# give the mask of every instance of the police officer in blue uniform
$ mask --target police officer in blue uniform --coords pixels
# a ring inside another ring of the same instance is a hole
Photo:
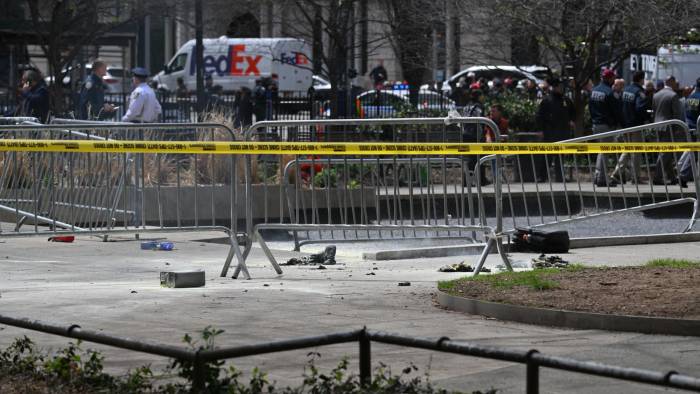
[[[107,64],[100,60],[96,60],[92,65],[91,73],[87,77],[82,85],[79,99],[78,114],[78,119],[89,120],[99,120],[111,117],[115,109],[112,105],[104,102],[104,98],[106,86],[102,78],[106,75]]]
[[[615,129],[620,122],[619,103],[614,94],[612,88],[615,78],[615,72],[610,69],[605,69],[602,73],[602,79],[600,83],[593,88],[589,102],[589,109],[593,126],[593,133],[595,134],[607,132]],[[598,154],[596,162],[596,167],[594,181],[597,187],[616,186],[617,182],[613,178],[608,179],[605,167],[605,162],[606,158],[604,154]],[[610,142],[614,140],[613,138],[601,138],[597,142]]]
[[[647,96],[643,86],[645,74],[645,71],[638,71],[633,74],[633,83],[626,87],[622,95],[622,103],[623,127],[627,128],[645,124],[648,117],[648,112],[651,108],[651,98]],[[631,154],[625,153],[620,156],[616,167],[612,174],[612,178],[617,182],[623,183],[630,178],[633,183],[640,183],[639,179],[641,172],[641,156],[637,154]],[[625,142],[643,142],[642,133],[639,132],[625,134]],[[625,174],[625,170],[630,159],[632,160],[632,171],[629,176]]]
[[[157,121],[162,111],[161,107],[152,88],[146,83],[148,78],[149,73],[145,68],[137,67],[132,70],[132,81],[134,88],[130,96],[128,109],[126,113],[122,118],[122,122],[143,123],[152,123]]]

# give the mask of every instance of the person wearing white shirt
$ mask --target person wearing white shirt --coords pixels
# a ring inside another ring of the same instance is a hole
[[[122,122],[141,123],[152,123],[158,121],[158,118],[162,111],[161,107],[152,88],[146,83],[148,76],[148,71],[140,66],[132,70],[132,82],[135,87],[130,96],[128,109],[126,113],[122,118]]]

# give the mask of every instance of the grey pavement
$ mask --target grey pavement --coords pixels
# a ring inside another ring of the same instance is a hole
[[[361,260],[363,244],[338,244],[338,265],[324,270],[301,266],[283,267],[285,274],[277,276],[258,248],[252,251],[249,264],[253,280],[236,280],[218,277],[228,247],[198,240],[220,236],[214,233],[173,233],[166,236],[177,244],[173,252],[142,251],[133,236],[120,236],[112,243],[82,235],[72,244],[48,243],[45,238],[0,238],[0,314],[71,324],[120,335],[179,346],[184,333],[194,334],[209,325],[226,330],[217,340],[218,345],[239,345],[367,327],[410,335],[438,337],[520,349],[536,349],[551,354],[620,365],[661,370],[675,370],[699,377],[700,338],[646,335],[588,330],[559,329],[504,322],[445,310],[435,306],[433,299],[437,281],[457,278],[464,274],[436,272],[441,265],[461,261],[459,257],[371,262]],[[373,344],[373,366],[383,361],[397,372],[412,361],[423,372],[429,368],[432,381],[438,386],[468,391],[493,387],[507,393],[524,392],[524,365]],[[700,255],[700,243],[665,244],[577,249],[566,255],[567,260],[593,265],[634,265],[655,257],[693,258]],[[544,369],[540,380],[543,393],[592,393],[611,392],[634,393],[659,392],[661,388]],[[255,364],[280,384],[298,383],[309,349],[235,360],[236,367],[249,372]],[[105,351],[109,371],[120,373],[148,362],[158,370],[167,363],[162,357],[84,344]],[[160,270],[205,269],[206,287],[192,289],[171,289],[159,287]],[[64,347],[68,339],[2,326],[0,330],[0,347],[5,347],[16,336],[27,334],[45,348]],[[329,369],[347,355],[355,372],[358,348],[356,343],[314,349],[322,354],[320,367]],[[280,261],[300,254],[284,250],[273,250]],[[500,263],[497,255],[488,258],[487,267]],[[513,254],[513,260],[526,260],[534,255]],[[397,287],[398,281],[411,281],[410,287]],[[321,250],[323,245],[307,246],[308,251]]]

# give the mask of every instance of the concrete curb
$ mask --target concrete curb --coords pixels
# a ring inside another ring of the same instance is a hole
[[[695,242],[700,241],[700,232],[691,232],[687,233],[659,234],[602,237],[574,238],[570,239],[570,249],[575,249],[608,246],[638,245],[664,243]],[[380,251],[364,253],[362,257],[366,260],[375,260],[377,261],[388,260],[427,258],[461,256],[477,254],[482,251],[485,244],[481,243],[477,244],[446,246],[439,246],[435,247]],[[495,254],[495,249],[490,252]],[[506,245],[506,251],[508,251],[508,245]]]
[[[623,315],[613,315],[529,307],[490,302],[454,296],[438,291],[437,301],[441,306],[451,310],[494,318],[501,320],[537,325],[581,329],[596,329],[600,330],[634,332],[649,334],[655,334],[685,336],[700,336],[700,320],[691,320],[672,318],[647,317]]]

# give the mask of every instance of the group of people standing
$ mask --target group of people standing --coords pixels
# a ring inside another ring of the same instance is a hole
[[[591,90],[589,104],[593,133],[598,134],[621,128],[626,128],[675,119],[687,123],[691,129],[696,127],[696,121],[700,111],[700,78],[696,84],[695,91],[686,97],[673,76],[668,76],[658,88],[651,82],[644,83],[645,72],[640,71],[633,74],[632,83],[625,87],[624,80],[617,78],[613,70],[607,69],[602,71],[602,81]],[[597,158],[594,180],[597,187],[613,187],[624,182],[642,183],[641,174],[641,164],[642,156],[638,154],[624,154],[620,156],[609,176],[606,166],[607,155],[599,154]],[[674,169],[674,153],[660,153],[657,158],[653,176],[649,174],[649,181],[658,185],[671,185],[680,184],[683,188],[692,178],[692,170],[689,165],[693,155],[689,153],[682,155]],[[680,135],[677,128],[668,127],[658,133],[658,142],[685,141],[686,135]],[[643,134],[639,132],[630,132],[622,136],[624,142],[643,142]],[[618,136],[605,136],[599,142],[610,142],[618,140]]]
[[[113,118],[118,107],[105,102],[105,92],[107,88],[103,79],[107,71],[107,64],[99,59],[92,63],[91,72],[82,83],[78,101],[77,114],[79,119],[90,120],[104,120]],[[158,101],[154,91],[147,83],[149,71],[141,67],[137,67],[131,70],[132,82],[134,89],[130,95],[128,109],[121,118],[121,122],[140,123],[148,123],[157,122],[162,111],[161,105]]]
[[[642,131],[626,133],[621,136],[609,136],[604,133],[616,130],[675,119],[686,122],[690,129],[695,129],[700,110],[700,77],[694,90],[689,88],[681,89],[672,75],[658,85],[645,80],[645,74],[642,70],[633,74],[631,83],[627,84],[610,69],[604,69],[602,73],[600,83],[583,91],[587,99],[593,134],[604,134],[597,142],[644,142],[644,135]],[[520,94],[524,97],[539,101],[535,118],[537,131],[541,133],[543,142],[556,142],[574,138],[576,114],[574,103],[566,94],[566,85],[561,79],[551,78],[541,87],[530,81],[521,84]],[[490,82],[461,78],[451,93],[465,117],[476,117],[487,116],[497,123],[502,136],[508,133],[508,122],[500,105],[492,104],[487,112],[484,106],[485,97],[491,97],[492,102],[498,103],[497,97],[512,88],[512,82],[506,83],[496,80]],[[642,183],[642,154],[621,154],[608,170],[608,154],[598,154],[592,181],[599,187],[612,187],[625,182]],[[680,158],[671,153],[658,153],[653,174],[648,174],[648,181],[658,185],[669,185],[680,184],[683,188],[693,177],[691,163],[695,154],[686,151]],[[535,155],[534,160],[535,173],[525,176],[537,182],[542,182],[548,179],[558,182],[566,180],[560,155],[549,156]],[[677,129],[670,127],[658,132],[658,138],[653,142],[685,141],[686,136],[680,134]],[[464,141],[493,141],[492,133],[486,127],[482,135],[475,135],[475,127],[466,127]],[[488,182],[481,173],[482,184]],[[529,170],[530,164],[526,163],[524,168]]]
[[[107,71],[106,63],[97,59],[92,65],[90,73],[81,84],[75,111],[75,118],[83,120],[112,120],[118,108],[112,104],[105,102],[105,94],[107,87],[103,79]],[[35,69],[29,69],[23,72],[18,92],[18,104],[15,111],[11,115],[37,118],[42,123],[48,122],[50,116],[51,98],[47,85],[41,73]],[[132,69],[132,81],[134,89],[130,95],[128,109],[120,121],[135,123],[149,123],[157,121],[162,110],[154,91],[147,85],[148,71],[140,67]]]

